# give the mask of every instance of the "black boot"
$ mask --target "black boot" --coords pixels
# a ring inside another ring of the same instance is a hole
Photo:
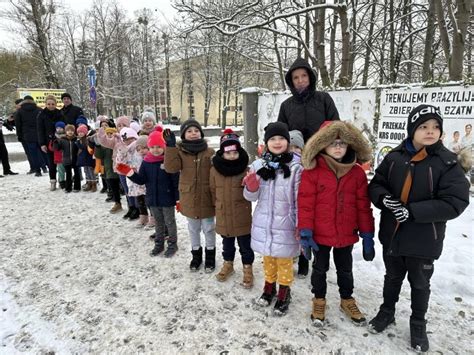
[[[298,273],[297,273],[299,278],[305,278],[308,274],[309,266],[309,262],[303,254],[301,254],[299,255],[298,264]]]
[[[215,248],[211,249],[207,249],[206,247],[205,252],[205,272],[208,273],[213,272],[215,269],[215,260],[216,250]]]
[[[191,262],[190,265],[190,270],[193,271],[197,271],[200,267],[202,263],[202,247],[201,247],[197,250],[192,250],[191,252],[193,257]]]
[[[112,191],[110,190],[108,190],[107,193],[107,198],[104,200],[107,202],[112,202],[114,200]]]
[[[168,245],[166,250],[164,256],[168,258],[171,257],[177,252],[178,248],[177,241],[175,240],[171,240],[169,237],[168,241]]]
[[[61,189],[65,189],[66,186],[66,182],[64,181],[59,181],[59,185]]]
[[[272,283],[266,282],[265,281],[264,290],[262,294],[256,301],[258,305],[266,307],[270,305],[272,301],[276,294],[276,283]]]
[[[370,321],[369,322],[369,329],[368,327],[369,332],[374,333],[379,333],[383,331],[391,324],[395,322],[394,313],[394,311],[387,310],[381,308],[376,316]]]
[[[108,190],[108,188],[106,180],[104,177],[101,177],[102,186],[102,190],[101,188],[100,193],[106,193]]]
[[[288,310],[289,306],[291,302],[291,290],[289,286],[284,286],[280,285],[276,303],[275,304],[273,313],[278,316],[282,316],[286,314]]]
[[[151,256],[156,256],[160,254],[164,251],[164,238],[158,239],[160,238],[155,238],[155,244],[154,248],[150,253]]]
[[[425,352],[429,350],[429,342],[426,331],[426,320],[419,320],[410,318],[410,330],[411,346],[415,351],[420,352]]]
[[[134,220],[138,219],[140,215],[139,210],[139,209],[135,207],[131,207],[132,212],[131,213],[129,217],[129,220]]]
[[[123,217],[123,219],[127,219],[130,218],[131,215],[133,211],[133,207],[129,207],[128,211],[127,212]]]

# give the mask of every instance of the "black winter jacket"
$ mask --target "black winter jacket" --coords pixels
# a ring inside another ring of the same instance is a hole
[[[15,123],[17,135],[20,142],[29,142],[31,143],[38,142],[38,137],[37,118],[41,110],[36,104],[33,100],[27,100],[22,101],[20,109],[15,113]]]
[[[55,123],[59,121],[63,121],[63,117],[61,113],[57,108],[51,111],[46,108],[44,108],[38,116],[37,121],[38,142],[40,146],[49,146],[49,142],[53,140],[55,133]]]
[[[278,121],[286,123],[290,130],[298,130],[302,132],[305,142],[316,132],[318,131],[322,123],[327,120],[339,120],[339,114],[332,98],[328,93],[315,90],[316,84],[316,77],[312,69],[307,61],[301,58],[297,58],[286,74],[285,80],[293,95],[293,96],[287,99],[281,104],[278,119]],[[305,93],[300,94],[296,91],[291,78],[292,72],[298,68],[303,68],[307,70],[310,80],[310,84],[308,89]]]
[[[66,138],[56,139],[53,142],[53,149],[62,151],[62,162],[64,166],[72,165],[73,166],[77,166],[78,147],[76,143],[77,139],[75,137],[71,139]]]
[[[372,203],[381,210],[379,237],[386,253],[395,256],[407,256],[436,259],[441,255],[445,233],[446,221],[458,217],[469,204],[469,184],[460,165],[457,161],[456,155],[443,146],[441,141],[425,148],[429,156],[420,161],[410,163],[412,156],[406,147],[407,139],[388,154],[377,169],[374,176],[369,185],[369,193]],[[392,212],[385,208],[382,202],[384,195],[390,195],[399,199],[409,169],[411,169],[413,179],[406,206],[410,214],[409,220],[398,225]]]
[[[79,116],[84,115],[83,112],[82,108],[75,106],[71,104],[72,105],[70,105],[66,107],[62,107],[60,111],[64,117],[64,120],[65,124],[71,124],[77,126],[76,124],[76,120]]]

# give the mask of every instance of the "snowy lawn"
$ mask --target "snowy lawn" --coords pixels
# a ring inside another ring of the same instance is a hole
[[[99,193],[65,193],[60,190],[50,193],[48,176],[37,178],[25,174],[28,169],[26,162],[12,163],[12,169],[22,174],[0,179],[2,226],[0,232],[0,305],[0,354],[137,353],[301,353],[380,354],[409,352],[409,287],[405,281],[396,315],[397,323],[381,335],[369,334],[365,327],[356,327],[340,312],[334,266],[329,272],[327,325],[323,330],[312,327],[310,319],[311,306],[310,279],[296,279],[292,288],[293,300],[288,314],[281,318],[274,317],[270,308],[257,308],[253,302],[261,293],[263,283],[262,260],[258,255],[254,265],[256,284],[250,291],[241,288],[242,269],[237,252],[235,273],[227,283],[217,283],[214,274],[189,273],[190,245],[184,216],[178,215],[179,252],[172,259],[148,256],[153,244],[147,237],[152,233],[135,229],[135,222],[125,221],[121,215],[109,215],[110,203],[104,202],[105,196]],[[428,327],[432,353],[447,354],[471,353],[473,348],[474,289],[473,284],[473,214],[470,206],[461,217],[449,223],[443,255],[435,264]],[[376,244],[377,258],[371,263],[363,261],[360,242],[354,248],[355,299],[369,320],[376,314],[381,300],[384,271],[380,245]],[[218,270],[222,264],[220,236],[218,238]]]

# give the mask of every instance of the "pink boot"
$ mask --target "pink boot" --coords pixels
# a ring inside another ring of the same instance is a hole
[[[148,221],[148,216],[146,215],[139,215],[139,218],[137,223],[136,228],[142,228],[146,226]]]
[[[155,220],[153,216],[151,215],[149,215],[148,218],[148,222],[145,227],[145,230],[154,230],[155,228]]]

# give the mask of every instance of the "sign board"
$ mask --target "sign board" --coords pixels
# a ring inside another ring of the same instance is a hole
[[[49,89],[27,88],[18,88],[17,91],[17,98],[23,98],[27,95],[32,96],[38,107],[43,108],[45,107],[45,100],[46,96],[51,95],[55,96],[57,103],[57,107],[58,109],[62,108],[63,104],[61,99],[61,95],[66,91],[63,89]]]

